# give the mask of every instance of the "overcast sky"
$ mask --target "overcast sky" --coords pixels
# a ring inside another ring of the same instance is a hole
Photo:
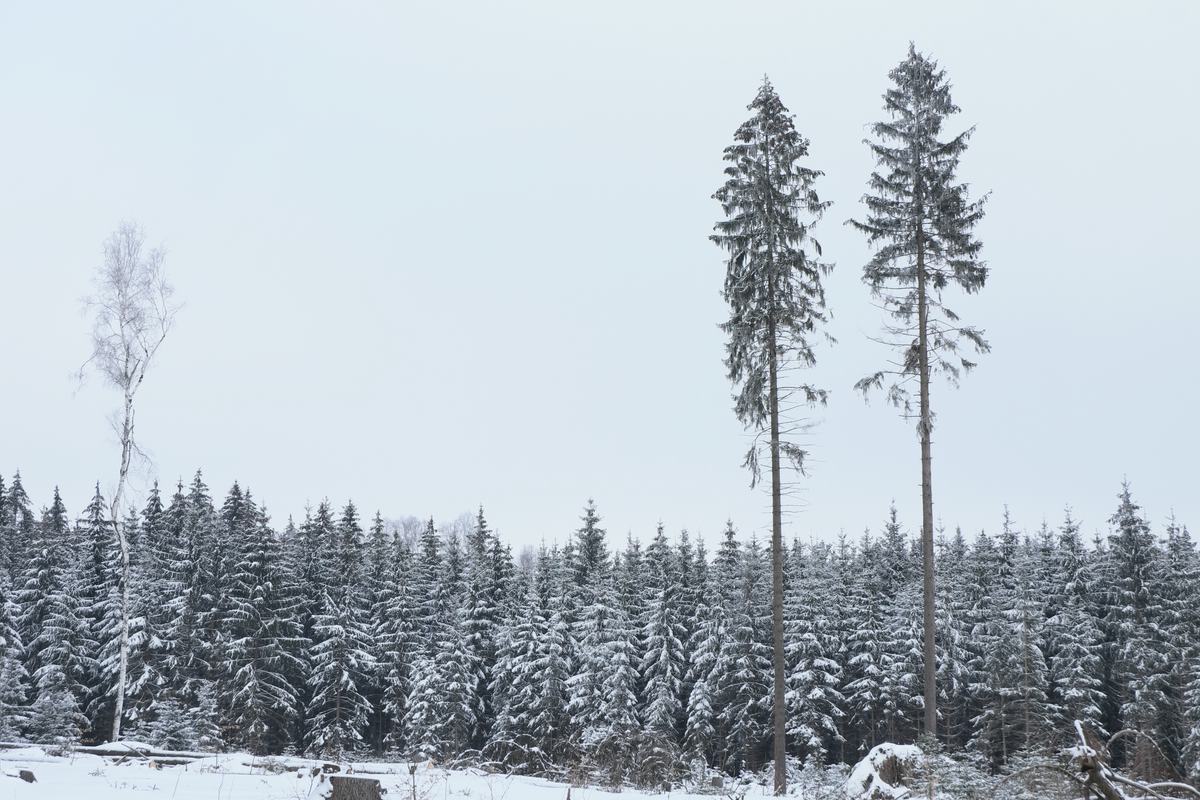
[[[992,273],[982,294],[951,306],[987,331],[994,350],[958,390],[935,385],[934,510],[947,526],[996,529],[1005,502],[1022,528],[1057,522],[1069,503],[1088,532],[1105,527],[1124,475],[1158,529],[1170,511],[1199,526],[1196,307],[1200,281],[1195,252],[1200,4],[1192,3],[551,3],[8,3],[0,7],[0,251],[2,255],[0,472],[19,470],[39,506],[58,483],[73,515],[85,505],[93,480],[112,485],[119,453],[105,419],[115,397],[96,381],[77,392],[69,376],[87,354],[89,326],[79,310],[104,239],[122,218],[137,219],[168,252],[167,268],[186,306],[139,398],[138,432],[160,478],[171,483],[201,467],[217,496],[236,478],[266,502],[277,522],[324,497],[394,517],[411,514],[449,519],[482,503],[495,527],[517,545],[567,537],[587,497],[594,496],[611,535],[651,535],[657,521],[713,539],[728,517],[745,532],[768,530],[770,506],[739,465],[747,440],[734,416],[722,362],[722,253],[706,239],[719,215],[720,156],[767,72],[810,142],[820,195],[834,204],[816,232],[837,268],[827,284],[837,346],[822,348],[812,379],[832,392],[815,435],[804,509],[786,520],[786,534],[807,537],[877,529],[894,497],[908,530],[919,529],[919,450],[914,428],[879,400],[867,405],[850,387],[887,355],[866,339],[881,323],[860,276],[869,248],[848,226],[873,165],[863,139],[910,38],[948,69],[962,113],[950,127],[978,126],[961,175],[992,198],[980,234]]]

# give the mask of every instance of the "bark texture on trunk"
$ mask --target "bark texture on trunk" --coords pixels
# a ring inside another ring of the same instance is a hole
[[[125,690],[127,679],[129,639],[129,610],[130,602],[129,591],[130,555],[127,534],[122,525],[120,514],[120,506],[132,458],[134,413],[132,391],[126,390],[125,395],[121,442],[122,448],[120,469],[111,507],[111,515],[120,550],[121,564],[121,622],[119,646],[119,663],[112,731],[112,741],[120,740],[125,701]]]
[[[768,322],[768,335],[770,352],[769,377],[772,519],[771,559],[772,563],[772,629],[773,651],[773,747],[775,793],[780,796],[786,792],[786,737],[783,622],[783,567],[779,415],[775,325],[773,319]]]
[[[786,756],[785,668],[783,630],[783,567],[779,406],[776,293],[778,286],[774,262],[774,232],[770,214],[767,214],[767,265],[769,305],[767,316],[767,332],[769,391],[768,395],[770,436],[772,523],[771,556],[772,568],[772,657],[773,671],[772,710],[773,728],[772,755],[774,766],[774,790],[776,795],[785,795],[787,782]],[[764,149],[767,173],[771,175],[770,138],[769,133]]]
[[[920,413],[919,429],[921,450],[922,494],[922,542],[924,601],[924,680],[925,732],[932,737],[937,735],[935,623],[935,595],[932,486],[931,481],[931,418],[929,392],[930,379],[927,328],[928,313],[926,292],[925,259],[922,223],[923,213],[918,213],[916,234],[918,313],[919,334],[918,338]],[[920,193],[918,189],[918,208],[920,212]]]

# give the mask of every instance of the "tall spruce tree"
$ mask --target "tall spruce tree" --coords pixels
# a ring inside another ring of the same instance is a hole
[[[4,500],[0,507],[0,554],[5,558],[7,563],[3,564],[10,572],[25,562],[35,527],[35,518],[30,500],[23,485],[21,474],[17,470],[6,493],[2,495]]]
[[[1179,523],[1172,514],[1168,522],[1166,548],[1161,585],[1163,616],[1161,625],[1169,659],[1168,673],[1164,688],[1164,698],[1157,726],[1163,735],[1164,747],[1173,764],[1179,768],[1186,768],[1180,748],[1186,740],[1189,727],[1189,705],[1187,694],[1192,666],[1200,657],[1200,556],[1186,526]]]
[[[13,543],[12,520],[8,502],[7,489],[2,475],[0,475],[0,575],[11,576],[14,572],[12,548]]]
[[[495,714],[485,751],[493,758],[513,769],[524,770],[537,765],[536,755],[540,733],[533,724],[532,711],[538,702],[540,690],[537,673],[539,654],[539,641],[545,634],[545,621],[535,592],[531,587],[521,614],[509,621],[499,638],[501,643],[490,689],[494,702]],[[587,711],[580,702],[575,709],[576,714],[586,717]]]
[[[941,739],[951,749],[961,749],[969,736],[969,718],[967,714],[969,701],[970,669],[970,606],[967,591],[969,568],[969,553],[967,544],[960,527],[948,538],[943,529],[939,528],[937,539],[937,611],[939,635],[937,653],[938,664],[937,675]]]
[[[160,696],[160,706],[166,702],[173,703],[170,710],[187,708],[195,701],[197,682],[203,675],[207,667],[200,634],[200,619],[206,608],[205,585],[200,562],[205,549],[210,546],[201,523],[211,511],[211,505],[207,503],[207,491],[198,472],[190,493],[186,493],[181,480],[165,512],[165,544],[162,554],[162,571],[160,587],[166,600],[164,627],[160,635],[162,656],[160,669],[164,683]]]
[[[19,587],[10,597],[19,609],[15,619],[20,638],[24,642],[26,665],[30,675],[36,675],[45,662],[41,655],[43,650],[53,645],[60,632],[55,628],[56,622],[61,620],[66,605],[75,602],[69,595],[68,578],[73,566],[71,556],[70,525],[66,509],[56,486],[51,506],[44,513],[41,522],[34,529]]]
[[[694,630],[688,644],[688,650],[690,655],[686,680],[691,688],[687,700],[684,734],[684,751],[687,756],[703,760],[705,766],[712,764],[718,747],[716,692],[715,668],[719,658],[724,637],[723,617],[710,592],[705,591],[701,596],[696,609]]]
[[[757,770],[770,760],[770,562],[757,541],[742,545],[730,525],[710,562],[703,548],[657,531],[644,550],[633,537],[619,552],[601,554],[579,582],[588,536],[513,563],[508,547],[484,525],[457,520],[444,563],[434,527],[421,557],[409,545],[425,546],[412,525],[387,535],[378,517],[366,541],[352,505],[336,519],[326,502],[299,529],[291,523],[277,536],[249,492],[232,489],[218,513],[201,478],[178,488],[166,509],[155,493],[126,532],[141,539],[133,569],[128,717],[142,739],[173,749],[235,747],[273,754],[299,748],[345,753],[369,736],[372,747],[454,761],[470,754],[482,729],[489,733],[483,756],[524,772],[575,767],[611,783],[657,784],[688,767],[702,781],[709,765],[734,773]],[[1006,514],[994,537],[982,532],[969,547],[960,532],[937,531],[939,725],[943,742],[1004,770],[1030,749],[1047,749],[1074,718],[1101,733],[1126,726],[1144,729],[1181,773],[1200,772],[1200,657],[1196,644],[1200,557],[1183,523],[1170,519],[1160,542],[1125,485],[1109,536],[1093,551],[1082,543],[1076,520],[1024,535]],[[907,742],[921,733],[923,648],[920,558],[893,510],[876,540],[791,546],[786,575],[790,752],[813,759],[850,760],[885,737]],[[104,498],[95,498],[73,528],[57,495],[22,538],[18,586],[0,570],[0,735],[58,745],[104,734],[113,712],[116,563]],[[490,704],[479,702],[479,623],[491,618]],[[1124,751],[1134,770],[1165,767],[1154,746]],[[306,591],[321,598],[309,622],[316,645],[302,633]]]
[[[538,731],[541,751],[556,762],[564,755],[564,746],[570,740],[567,714],[568,684],[576,654],[572,634],[574,615],[569,596],[572,582],[573,551],[551,551],[547,573],[537,582],[550,585],[551,593],[543,601],[540,613],[545,622],[544,632],[539,638],[538,658],[535,667],[536,682],[539,688],[539,697],[532,710],[531,724]]]
[[[848,611],[853,623],[844,645],[846,653],[845,693],[848,712],[857,733],[858,745],[852,752],[863,752],[875,746],[882,738],[882,696],[886,665],[882,644],[886,597],[880,589],[879,570],[875,562],[877,546],[865,532],[858,550],[857,563],[859,567],[856,576],[845,589]]]
[[[759,479],[759,450],[764,438],[769,453],[772,520],[772,620],[775,792],[786,792],[785,745],[785,666],[783,624],[782,470],[784,461],[803,473],[805,450],[785,436],[805,426],[798,420],[781,419],[780,409],[795,395],[803,404],[825,403],[826,392],[801,379],[789,383],[795,389],[781,388],[780,374],[813,366],[816,360],[813,337],[827,317],[823,279],[833,265],[819,260],[821,249],[810,230],[829,205],[818,197],[813,185],[821,173],[801,165],[810,143],[795,130],[793,117],[766,78],[748,109],[754,114],[734,132],[735,142],[724,150],[726,182],[715,194],[727,218],[717,224],[712,240],[729,254],[723,295],[730,308],[729,320],[721,325],[728,336],[725,362],[730,380],[736,385],[735,414],[756,438],[744,461],[752,474],[752,485]]]
[[[1188,674],[1184,697],[1189,710],[1187,714],[1187,729],[1182,747],[1182,758],[1184,773],[1194,780],[1200,779],[1200,659],[1193,659],[1188,665]]]
[[[26,703],[29,687],[29,676],[24,663],[24,650],[17,624],[18,607],[12,596],[6,571],[0,568],[0,741],[11,741],[17,739],[27,721]]]
[[[594,500],[589,498],[581,518],[582,525],[576,532],[577,543],[575,564],[576,580],[580,586],[587,584],[594,573],[608,566],[608,552],[605,540],[605,530],[599,526],[600,520]]]
[[[313,620],[312,643],[309,650],[311,669],[309,680],[310,693],[305,716],[310,746],[315,752],[335,756],[352,749],[362,740],[370,719],[371,707],[363,692],[376,668],[373,643],[367,616],[365,591],[361,581],[363,557],[362,531],[355,505],[347,503],[340,520],[325,531],[330,546],[321,611]]]
[[[366,565],[364,571],[366,606],[372,636],[373,652],[376,668],[364,690],[372,709],[367,740],[376,753],[382,753],[389,722],[385,710],[384,696],[388,670],[388,660],[384,655],[378,620],[388,598],[394,552],[381,513],[377,510],[368,533],[365,549]]]
[[[924,701],[921,682],[923,671],[923,618],[919,593],[914,585],[904,587],[889,600],[883,626],[882,657],[884,666],[880,689],[882,722],[888,741],[914,741],[919,731],[919,723]]]
[[[609,651],[617,635],[627,635],[627,625],[617,599],[613,578],[607,564],[602,564],[604,572],[591,574],[588,580],[590,601],[581,611],[577,621],[575,635],[579,648],[579,657],[567,685],[569,697],[567,709],[570,725],[581,748],[587,748],[601,735],[606,721],[603,712],[605,700],[604,680],[609,668]]]
[[[476,687],[473,659],[461,624],[446,623],[433,641],[437,649],[432,656],[424,655],[416,662],[412,692],[408,699],[405,721],[407,746],[410,752],[417,756],[445,761],[456,757],[469,747],[478,725]]]
[[[382,678],[381,707],[383,721],[383,750],[401,752],[404,745],[404,731],[402,721],[406,712],[406,701],[412,687],[414,661],[420,650],[417,627],[417,606],[412,591],[413,557],[408,545],[397,532],[392,541],[393,554],[372,614],[373,636],[378,656],[377,674]]]
[[[1044,653],[1046,609],[1045,604],[1046,596],[1037,580],[1036,570],[1040,562],[1038,552],[1028,547],[1022,549],[1016,568],[1015,592],[1006,601],[1005,613],[1018,669],[1017,688],[1017,712],[1015,745],[1024,750],[1047,750],[1052,734],[1052,728],[1058,717],[1058,711],[1049,698],[1050,681],[1049,668]]]
[[[230,726],[251,751],[260,754],[278,752],[288,740],[289,726],[298,715],[298,700],[288,676],[297,672],[305,641],[292,599],[285,592],[280,542],[270,526],[266,511],[251,506],[251,523],[235,543],[238,549],[229,586],[229,608],[225,621],[230,631],[221,671],[228,676],[228,711]]]
[[[899,351],[895,368],[879,371],[855,385],[865,393],[890,381],[888,397],[908,418],[915,417],[920,441],[922,480],[922,545],[924,580],[924,697],[926,733],[936,734],[935,598],[931,440],[934,416],[930,402],[930,382],[933,374],[944,373],[954,382],[975,364],[959,352],[964,340],[982,354],[989,349],[981,331],[966,325],[943,302],[943,290],[954,284],[970,294],[982,288],[988,275],[973,231],[983,215],[983,200],[970,202],[966,184],[957,181],[958,164],[974,128],[942,140],[945,119],[960,110],[952,101],[946,72],[910,44],[908,56],[889,74],[894,84],[883,96],[889,119],[871,126],[877,141],[869,144],[880,168],[870,177],[866,221],[850,221],[877,248],[862,277],[893,319],[885,328],[887,344]],[[914,415],[909,386],[917,382],[918,408]]]
[[[475,695],[477,703],[476,718],[481,724],[489,713],[490,699],[489,686],[496,659],[495,641],[500,611],[494,580],[495,570],[492,560],[493,533],[489,528],[481,505],[468,539],[464,583],[463,621],[476,679]],[[480,729],[474,733],[477,744],[482,745],[488,731]]]
[[[420,607],[418,621],[418,627],[421,639],[425,644],[426,654],[432,656],[435,649],[434,637],[443,621],[444,605],[439,602],[440,575],[442,571],[443,545],[436,529],[433,518],[430,518],[420,534],[418,545],[417,560],[414,579],[415,594]]]
[[[734,565],[727,625],[728,640],[722,651],[716,670],[720,677],[721,724],[725,739],[724,768],[735,774],[759,768],[764,760],[763,743],[770,742],[772,702],[771,675],[771,618],[767,576],[771,570],[760,545],[752,538]]]
[[[836,657],[839,643],[831,617],[836,606],[828,545],[816,545],[806,552],[799,546],[794,548],[795,570],[788,593],[787,617],[789,640],[787,651],[789,668],[788,685],[789,734],[794,738],[802,757],[814,764],[823,766],[831,746],[842,739],[838,722],[845,712],[846,699],[842,692],[842,668]]]
[[[258,535],[257,512],[252,497],[235,481],[226,496],[217,518],[215,547],[219,554],[209,560],[211,600],[206,614],[202,620],[206,635],[206,643],[210,656],[210,680],[214,681],[220,707],[224,710],[228,708],[232,687],[232,677],[237,667],[229,658],[233,638],[236,634],[232,621],[235,616],[234,605],[236,601],[233,585],[243,541]]]
[[[1098,620],[1093,612],[1096,606],[1091,568],[1079,532],[1079,525],[1068,510],[1060,530],[1054,557],[1054,580],[1051,594],[1054,611],[1047,622],[1050,645],[1050,659],[1051,699],[1058,706],[1061,720],[1067,724],[1079,720],[1101,733],[1106,733],[1102,724],[1102,707],[1104,700],[1103,666],[1100,651],[1103,636]]]
[[[56,487],[52,506],[44,512],[41,522],[19,533],[16,543],[28,560],[24,572],[24,586],[16,596],[9,590],[7,574],[0,573],[0,729],[12,731],[6,738],[15,738],[18,730],[30,741],[59,746],[74,745],[90,726],[81,709],[98,681],[97,648],[86,613],[91,609],[90,594],[81,594],[81,570],[86,563],[73,564],[76,548],[62,500]],[[11,509],[24,516],[29,506],[17,475],[8,501]],[[22,707],[27,689],[32,689],[33,703],[28,707]],[[20,630],[24,631],[29,640],[23,643]],[[22,663],[22,656],[28,657],[28,667]]]
[[[166,652],[164,647],[170,622],[169,604],[177,595],[170,583],[170,565],[175,545],[170,536],[166,513],[159,488],[155,481],[138,520],[124,523],[127,534],[137,534],[137,542],[131,541],[131,552],[137,554],[131,574],[131,629],[136,624],[136,634],[131,636],[129,659],[129,693],[125,711],[133,729],[142,730],[153,716],[155,705],[168,681],[165,671]]]
[[[1158,725],[1165,700],[1168,665],[1164,632],[1161,624],[1164,614],[1161,592],[1162,552],[1139,506],[1133,501],[1130,486],[1126,480],[1119,495],[1118,509],[1110,519],[1113,532],[1109,539],[1110,594],[1107,621],[1114,643],[1113,679],[1122,726],[1139,730],[1156,741],[1163,738]],[[1139,739],[1131,758],[1136,771],[1146,774],[1156,755],[1152,746]]]
[[[94,495],[79,521],[80,533],[84,547],[79,572],[80,615],[86,622],[88,631],[89,691],[84,710],[96,731],[106,730],[114,725],[115,699],[118,694],[117,680],[123,673],[119,666],[122,637],[122,593],[120,585],[122,571],[115,530],[104,499],[97,483]]]
[[[678,620],[677,599],[677,587],[666,584],[648,599],[646,621],[642,629],[643,653],[641,668],[644,701],[642,706],[645,732],[657,750],[656,756],[674,757],[678,734],[676,726],[681,714],[682,682],[686,668],[684,657],[684,644],[685,632]]]

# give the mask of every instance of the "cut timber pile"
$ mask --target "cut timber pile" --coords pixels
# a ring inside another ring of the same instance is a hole
[[[346,776],[334,776],[330,778],[332,789],[330,800],[381,800],[382,794],[380,781],[375,779]]]

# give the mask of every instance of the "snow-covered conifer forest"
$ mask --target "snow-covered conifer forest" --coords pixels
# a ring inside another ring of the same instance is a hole
[[[0,799],[384,800],[787,796],[809,800],[1200,800],[1200,547],[1194,539],[1196,426],[1194,216],[1195,47],[1200,5],[1043,4],[1035,9],[940,3],[587,4],[257,3],[223,7],[119,2],[61,11],[15,3],[0,26],[0,102],[12,118],[0,207],[5,365],[0,412]]]
[[[304,753],[317,757],[388,757],[498,765],[519,773],[591,774],[597,782],[656,786],[713,768],[732,775],[761,769],[769,751],[770,642],[768,561],[762,543],[729,528],[711,551],[684,532],[660,529],[648,541],[612,539],[594,503],[585,505],[577,532],[560,545],[515,554],[480,510],[471,524],[399,526],[324,501],[302,519],[272,520],[258,497],[238,484],[215,494],[198,471],[189,483],[154,490],[127,523],[133,546],[131,647],[126,708],[128,736],[168,750],[246,750],[256,754]],[[1133,727],[1154,737],[1175,769],[1195,775],[1200,748],[1200,556],[1185,525],[1151,526],[1128,484],[1115,493],[1107,535],[1091,537],[1066,512],[1058,524],[1023,527],[998,510],[995,528],[969,535],[957,530],[938,532],[940,638],[937,658],[944,747],[998,769],[1071,744],[1076,718],[1103,732]],[[876,529],[832,542],[791,542],[786,557],[788,752],[805,764],[853,763],[879,742],[915,742],[922,731],[920,559],[903,520],[881,508]],[[103,496],[30,498],[15,474],[0,491],[0,738],[55,745],[104,740],[112,723],[117,640],[119,556]]]

